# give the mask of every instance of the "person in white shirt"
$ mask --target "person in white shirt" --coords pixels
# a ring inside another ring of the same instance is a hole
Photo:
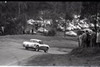
[[[100,28],[97,32],[97,35],[96,42],[99,48],[100,46]]]

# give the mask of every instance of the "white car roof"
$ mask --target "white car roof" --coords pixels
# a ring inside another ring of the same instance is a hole
[[[38,41],[38,42],[43,40],[35,39],[30,39],[30,41]]]

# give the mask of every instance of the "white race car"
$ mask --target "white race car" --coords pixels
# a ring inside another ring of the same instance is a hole
[[[50,47],[48,46],[50,45],[43,44],[43,41],[38,39],[30,39],[30,41],[24,41],[23,43],[23,47],[25,47],[27,49],[31,48],[36,50],[34,51],[44,50],[44,52],[47,52]]]

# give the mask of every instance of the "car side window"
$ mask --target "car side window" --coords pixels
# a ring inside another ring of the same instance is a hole
[[[31,42],[35,42],[37,41],[31,40]]]

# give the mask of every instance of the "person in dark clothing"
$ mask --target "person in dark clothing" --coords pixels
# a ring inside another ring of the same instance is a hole
[[[89,33],[91,34],[90,37],[90,47],[95,47],[96,45],[96,32],[92,31],[94,32]]]
[[[37,31],[38,27],[38,23],[35,24],[35,28]]]
[[[85,30],[83,34],[79,36],[79,46],[83,47],[87,47],[87,45],[89,42],[88,43],[88,39],[87,35],[88,37],[88,32],[86,31]]]
[[[83,36],[82,37],[82,41],[83,47],[89,47],[90,45],[90,34],[88,30],[87,30],[82,34]]]

